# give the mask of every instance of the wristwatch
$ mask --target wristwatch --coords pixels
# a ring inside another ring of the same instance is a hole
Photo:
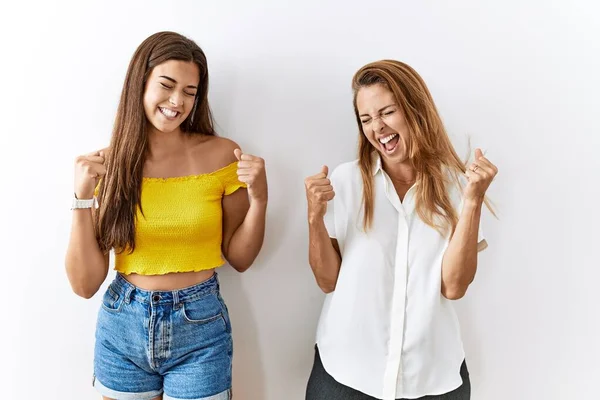
[[[80,209],[93,208],[91,207],[98,208],[98,204],[97,200],[95,196],[91,199],[78,199],[76,195],[74,193],[74,198],[72,199],[72,203],[71,210]]]

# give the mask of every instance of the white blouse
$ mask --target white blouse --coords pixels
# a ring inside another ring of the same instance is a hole
[[[336,194],[333,200],[329,202],[325,222],[330,237],[338,239],[342,262],[335,290],[326,296],[317,331],[317,344],[325,370],[338,382],[371,396],[385,400],[444,394],[461,386],[460,367],[465,357],[458,320],[450,300],[441,295],[441,268],[443,256],[450,240],[422,221],[415,212],[415,187],[410,188],[401,202],[389,177],[382,168],[381,160],[379,156],[374,170],[374,211],[372,228],[366,234],[363,229],[362,190],[363,186],[358,161],[342,164],[334,170],[330,178]],[[461,191],[456,187],[450,194],[457,211],[461,211]],[[485,241],[479,228],[479,248],[485,248]]]

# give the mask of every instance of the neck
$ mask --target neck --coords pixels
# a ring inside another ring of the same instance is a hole
[[[409,162],[393,163],[389,163],[383,160],[383,168],[385,172],[389,175],[393,182],[402,184],[411,185],[416,181],[416,171]]]
[[[158,130],[152,127],[148,131],[148,153],[150,157],[175,151],[181,148],[182,143],[186,140],[186,135],[178,128],[174,131],[166,133]]]

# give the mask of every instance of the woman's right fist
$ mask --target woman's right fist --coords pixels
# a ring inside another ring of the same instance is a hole
[[[99,181],[106,173],[105,161],[106,153],[106,149],[105,149],[77,157],[75,161],[75,168],[74,191],[78,199],[91,199],[94,195],[95,189]]]
[[[308,214],[309,220],[317,218],[323,218],[327,209],[327,202],[333,199],[335,195],[331,182],[327,177],[328,173],[328,166],[323,166],[321,173],[309,177],[305,179],[305,184],[308,206]]]

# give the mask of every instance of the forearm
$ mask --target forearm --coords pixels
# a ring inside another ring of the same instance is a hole
[[[469,285],[473,281],[477,267],[477,259],[478,233],[481,215],[482,203],[478,201],[472,202],[465,202],[455,231],[451,239],[443,258],[442,267],[442,294],[449,299],[458,299],[464,296]]]
[[[252,264],[261,250],[264,239],[265,231],[267,202],[251,201],[248,211],[242,223],[233,234],[230,241],[225,255],[230,265],[240,272],[247,270]]]
[[[75,293],[84,298],[89,298],[93,296],[101,285],[106,277],[108,270],[107,256],[102,253],[96,240],[93,226],[92,215],[90,209],[81,209],[73,211],[72,225],[69,243],[65,259],[66,272],[72,288]]]
[[[322,217],[320,218],[309,218],[309,262],[314,275],[319,286],[325,293],[334,292],[339,273],[342,259],[333,245],[326,228]]]

